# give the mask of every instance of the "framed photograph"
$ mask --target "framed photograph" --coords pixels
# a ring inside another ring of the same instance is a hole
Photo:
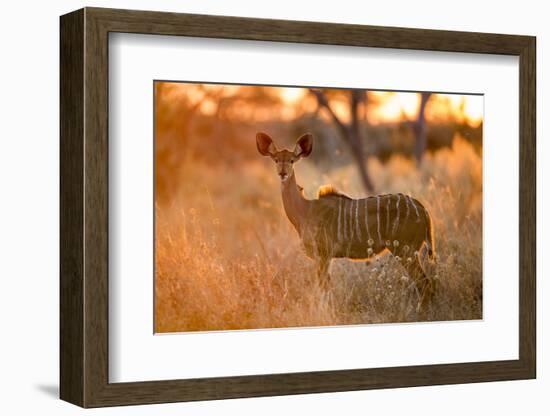
[[[83,407],[92,407],[526,379],[536,377],[535,286],[535,158],[535,37],[91,8],[61,16],[61,212],[60,397]]]

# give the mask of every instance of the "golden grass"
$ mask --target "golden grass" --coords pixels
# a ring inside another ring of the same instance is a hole
[[[171,332],[400,322],[478,319],[482,318],[482,272],[481,159],[467,142],[457,137],[452,148],[427,156],[420,170],[409,160],[394,155],[385,166],[370,159],[369,170],[379,192],[405,192],[415,196],[429,209],[434,218],[438,260],[432,273],[439,278],[434,301],[428,311],[416,312],[417,296],[416,289],[400,265],[388,255],[371,264],[334,259],[331,266],[332,286],[328,293],[321,289],[316,278],[314,262],[303,254],[297,234],[284,214],[278,180],[271,162],[260,157],[255,162],[239,164],[227,169],[189,161],[183,167],[180,194],[167,206],[156,206],[156,302],[155,319],[157,332]],[[317,187],[328,182],[354,197],[364,196],[353,164],[323,174],[313,165],[304,161],[297,165],[296,174],[308,197],[315,198]]]

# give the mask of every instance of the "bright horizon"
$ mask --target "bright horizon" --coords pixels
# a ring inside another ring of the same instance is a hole
[[[483,96],[478,95],[434,93],[428,102],[425,111],[426,120],[430,122],[443,122],[454,121],[467,124],[473,127],[477,127],[483,122]],[[367,90],[368,94],[367,107],[367,119],[370,124],[376,125],[416,119],[420,105],[420,93],[414,92],[372,91]],[[298,118],[305,113],[314,111],[317,105],[314,97],[308,93],[308,88],[298,87],[269,87],[269,93],[274,99],[279,98],[281,105],[277,112],[270,112],[263,109],[253,109],[246,105],[241,106],[239,117],[243,119],[255,118],[260,120],[276,118],[288,121]],[[220,97],[235,98],[246,88],[255,89],[263,86],[250,86],[206,84],[170,83],[172,87],[174,96],[186,95],[192,104],[197,104],[200,111],[206,115],[213,115],[217,110],[216,100]],[[335,99],[331,99],[331,104],[336,114],[343,120],[349,120],[349,114],[348,107]],[[319,115],[328,120],[329,116],[322,109]]]

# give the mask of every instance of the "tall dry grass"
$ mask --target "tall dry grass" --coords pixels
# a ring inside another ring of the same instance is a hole
[[[369,161],[369,170],[379,192],[408,192],[423,202],[433,215],[438,259],[431,273],[438,278],[434,302],[428,310],[417,312],[418,293],[404,270],[390,255],[368,265],[343,259],[333,261],[331,266],[332,286],[328,292],[321,289],[317,280],[313,261],[303,254],[297,234],[286,217],[282,206],[279,183],[271,162],[263,158],[226,169],[191,160],[183,164],[180,192],[170,205],[158,205],[156,211],[156,302],[155,319],[157,332],[195,331],[421,321],[481,319],[482,313],[482,159],[466,141],[456,136],[452,148],[427,155],[421,169],[417,170],[413,161],[395,155],[384,166],[374,159]],[[313,198],[319,185],[331,183],[354,198],[365,196],[353,165],[331,170],[303,161],[296,166],[297,179],[308,197]]]

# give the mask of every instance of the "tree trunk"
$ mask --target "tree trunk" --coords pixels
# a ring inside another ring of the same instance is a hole
[[[421,99],[419,111],[417,119],[413,124],[413,130],[415,134],[415,149],[414,153],[417,165],[420,165],[427,146],[427,129],[425,117],[425,108],[428,101],[432,93],[421,93]]]
[[[367,192],[372,193],[374,192],[374,187],[368,173],[367,164],[368,159],[364,157],[363,143],[359,120],[360,117],[359,112],[359,105],[365,95],[362,94],[362,91],[356,90],[352,90],[351,95],[351,125],[349,138],[352,152],[358,168],[361,180]]]

